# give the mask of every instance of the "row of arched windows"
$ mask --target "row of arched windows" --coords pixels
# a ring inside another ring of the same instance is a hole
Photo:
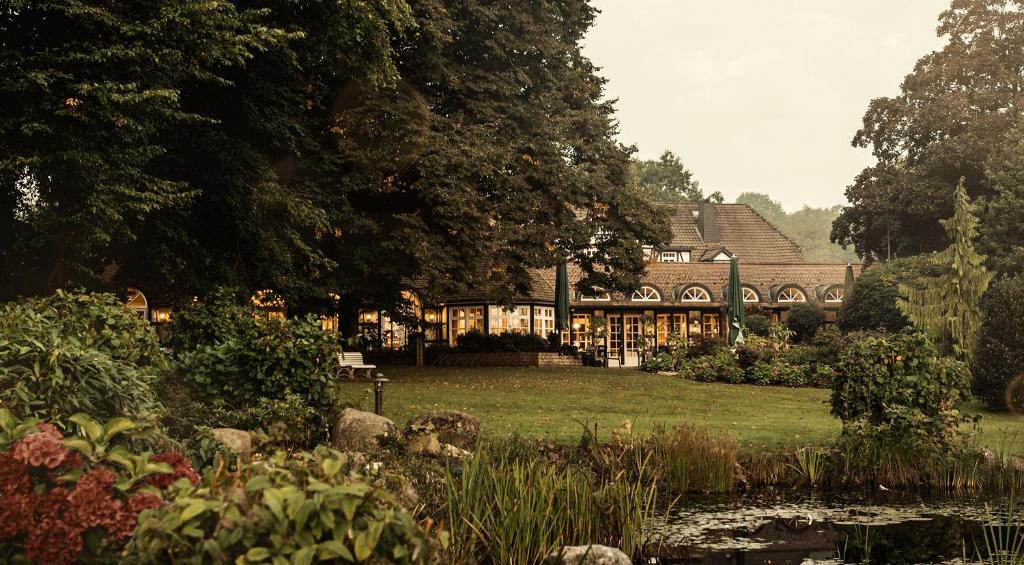
[[[698,285],[678,286],[673,293],[676,301],[683,302],[712,302],[711,292],[705,287]],[[807,294],[797,286],[785,286],[776,293],[775,303],[798,303],[807,301]],[[661,302],[662,298],[659,290],[651,286],[645,285],[633,292],[629,301],[636,302]],[[838,303],[843,301],[844,295],[844,290],[842,286],[836,285],[827,289],[823,297],[825,303]],[[742,293],[744,303],[758,303],[762,301],[760,295],[757,290],[749,286],[742,286]],[[599,302],[611,300],[610,294],[605,292],[591,295],[581,295],[580,300],[584,302]]]

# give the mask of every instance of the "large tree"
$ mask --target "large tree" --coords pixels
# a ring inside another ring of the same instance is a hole
[[[854,244],[859,254],[869,259],[886,258],[936,250],[941,246],[943,232],[939,220],[951,215],[954,202],[952,187],[964,176],[970,196],[991,196],[993,188],[985,172],[985,160],[1019,118],[1024,84],[1024,4],[1021,0],[953,0],[950,8],[941,14],[937,33],[949,39],[942,49],[922,57],[902,83],[900,95],[872,100],[852,144],[870,148],[879,162],[861,172],[847,190],[848,206],[833,225],[832,239],[842,245]]]
[[[670,150],[666,150],[657,160],[647,160],[633,159],[632,164],[632,171],[633,179],[640,191],[654,202],[666,203],[701,202],[705,197],[699,183],[690,170],[686,168],[681,159]],[[720,195],[716,192],[710,198],[720,201]]]
[[[295,3],[283,0],[238,0],[224,9],[250,12],[275,33],[257,48],[218,67],[218,80],[185,80],[174,94],[183,111],[205,118],[155,129],[167,146],[152,166],[173,176],[189,198],[150,214],[130,236],[97,246],[102,250],[81,263],[94,273],[107,263],[120,265],[120,280],[146,282],[184,296],[227,282],[251,288],[273,287],[294,305],[312,308],[335,292],[348,307],[394,301],[401,286],[413,280],[435,294],[488,283],[509,293],[529,286],[529,268],[550,266],[565,256],[579,259],[586,275],[583,284],[622,289],[634,285],[642,266],[641,246],[665,237],[664,221],[629,184],[629,150],[614,141],[613,109],[592,64],[580,53],[580,41],[593,22],[596,11],[584,0],[543,1],[524,7],[477,1],[438,0],[354,2],[346,0]],[[79,34],[90,49],[103,42],[99,33]]]

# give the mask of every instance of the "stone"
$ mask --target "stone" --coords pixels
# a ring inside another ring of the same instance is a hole
[[[409,452],[416,455],[437,456],[442,453],[442,449],[436,433],[422,433],[410,437],[407,444]]]
[[[474,448],[480,432],[480,419],[465,412],[446,410],[436,410],[410,418],[406,428],[406,433],[410,435],[426,431],[436,433],[440,442],[444,444],[450,444],[461,449],[470,450]]]
[[[450,444],[444,443],[446,444],[441,444],[441,454],[448,458],[458,460],[463,460],[472,458],[473,454],[470,451],[459,448]]]
[[[544,561],[545,565],[632,565],[632,560],[624,553],[618,549],[602,545],[596,545],[585,546],[566,546],[552,551]]]
[[[242,430],[231,428],[218,428],[210,430],[214,440],[229,450],[240,455],[249,455],[252,450],[252,440],[249,432]]]
[[[402,439],[402,434],[393,421],[382,416],[347,407],[340,413],[332,429],[331,446],[337,450],[363,452],[372,451],[380,447],[379,438],[388,437]]]

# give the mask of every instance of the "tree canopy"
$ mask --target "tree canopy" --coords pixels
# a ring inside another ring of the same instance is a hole
[[[840,215],[841,206],[836,206],[829,208],[814,208],[807,206],[793,213],[787,213],[781,204],[766,194],[751,192],[740,193],[736,200],[737,203],[747,204],[798,244],[808,261],[828,263],[857,261],[857,255],[853,250],[845,249],[831,242],[829,238],[832,222]]]
[[[699,183],[690,170],[686,168],[680,158],[671,151],[667,150],[656,160],[643,160],[633,159],[632,164],[632,171],[633,179],[642,194],[652,201],[662,203],[700,202],[706,199]],[[722,202],[722,195],[717,191],[706,197],[711,201]]]
[[[0,86],[0,214],[5,215],[0,240],[2,289],[33,294],[66,284],[96,285],[99,274],[115,272],[111,285],[140,284],[182,297],[206,293],[220,285],[273,289],[291,304],[313,309],[335,292],[350,307],[391,302],[411,280],[436,295],[487,282],[512,294],[529,286],[529,269],[552,266],[562,257],[577,258],[586,276],[581,284],[621,290],[635,286],[643,266],[641,248],[668,236],[664,218],[629,181],[631,149],[616,142],[612,103],[604,97],[604,83],[579,47],[597,12],[585,0],[555,0],[512,6],[473,0],[403,0],[292,2],[282,0],[191,2],[176,0],[119,2],[55,0],[23,3],[1,14],[3,82]]]
[[[995,190],[985,163],[1019,120],[1024,83],[1024,4],[1021,0],[953,0],[950,8],[941,14],[937,33],[949,40],[941,50],[923,56],[903,81],[899,96],[873,99],[864,115],[863,125],[853,139],[854,146],[870,148],[878,163],[863,170],[846,190],[849,205],[834,223],[832,237],[835,242],[855,245],[859,254],[869,259],[903,256],[940,249],[944,231],[939,221],[952,215],[956,182],[963,176],[969,196],[990,198]]]

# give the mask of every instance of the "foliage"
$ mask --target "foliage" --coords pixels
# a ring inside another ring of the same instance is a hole
[[[484,334],[480,332],[470,332],[458,337],[455,351],[469,353],[520,352],[528,352],[549,351],[550,345],[548,341],[534,334],[521,334],[509,332],[501,334]]]
[[[899,96],[872,99],[853,142],[855,146],[870,147],[877,163],[860,172],[845,193],[850,203],[835,222],[831,239],[842,244],[855,244],[858,253],[867,258],[901,257],[940,248],[942,232],[939,219],[951,216],[954,204],[954,187],[959,177],[966,177],[966,185],[973,198],[992,196],[992,183],[985,168],[989,156],[1002,144],[1005,134],[1019,122],[1022,92],[1018,85],[1024,54],[1018,47],[1024,28],[1024,17],[1019,0],[955,0],[939,19],[938,34],[948,39],[940,50],[924,55],[904,79]],[[1004,214],[1010,211],[1001,207],[996,213]]]
[[[565,545],[602,544],[620,548],[628,554],[636,555],[646,543],[645,525],[654,515],[658,487],[635,478],[624,477],[618,480],[603,480],[591,476],[587,470],[570,466],[562,469],[534,457],[522,458],[505,449],[490,449],[485,447],[461,468],[457,476],[453,468],[446,473],[448,522],[452,529],[452,562],[465,562],[473,557],[489,563],[541,563],[552,550]]]
[[[809,369],[804,366],[795,365],[784,361],[775,360],[758,362],[746,369],[743,376],[743,381],[754,385],[770,385],[800,387],[810,384]]]
[[[819,328],[823,325],[825,320],[824,313],[820,307],[812,303],[802,303],[794,306],[790,309],[788,318],[786,322],[787,326],[793,333],[795,339],[801,342],[808,342],[814,337]]]
[[[771,321],[767,316],[760,314],[752,314],[747,316],[746,317],[746,330],[745,334],[751,334],[763,337],[768,337],[769,335]]]
[[[883,330],[894,333],[910,327],[910,323],[905,314],[899,310],[897,303],[899,296],[899,284],[921,277],[920,259],[914,258],[889,262],[864,270],[856,281],[851,295],[845,300],[837,318],[837,326],[844,332],[851,332]]]
[[[738,364],[735,356],[728,349],[720,348],[715,353],[690,360],[685,367],[680,368],[684,377],[701,382],[713,382],[718,381],[732,383],[742,382],[743,371]]]
[[[1024,224],[1018,220],[1024,208],[1024,127],[1019,123],[1006,136],[1001,144],[989,157],[985,166],[985,173],[995,193],[987,204],[979,230],[981,235],[978,241],[979,250],[988,255],[988,266],[997,272],[1007,274],[1024,274]]]
[[[648,357],[642,367],[644,371],[652,373],[667,371],[675,371],[677,364],[677,359],[670,353],[657,353]]]
[[[769,327],[769,342],[772,348],[776,352],[787,351],[790,347],[790,341],[795,335],[793,331],[787,326],[778,322],[772,322]]]
[[[20,417],[35,416],[64,424],[69,416],[84,411],[103,420],[119,416],[144,417],[159,410],[152,387],[156,378],[155,373],[166,362],[160,352],[155,335],[145,322],[130,312],[113,295],[93,294],[72,294],[60,291],[49,297],[8,303],[0,307],[0,406],[8,408]]]
[[[17,563],[29,558],[37,563],[67,564],[81,562],[113,562],[135,528],[140,513],[163,505],[164,490],[177,479],[199,480],[185,459],[174,452],[157,455],[132,453],[123,444],[126,435],[136,435],[146,429],[122,417],[102,424],[80,414],[71,418],[78,427],[80,435],[66,438],[53,425],[33,419],[17,419],[10,411],[0,410],[0,522],[0,559]]]
[[[1021,411],[1024,407],[1024,390],[1010,385],[1017,384],[1024,367],[1024,277],[1019,276],[996,281],[987,291],[981,302],[982,318],[978,342],[978,350],[974,367],[973,393],[992,409]]]
[[[254,405],[243,410],[236,416],[235,427],[248,430],[260,430],[265,433],[270,444],[285,450],[308,449],[328,442],[328,430],[325,425],[325,420],[316,408],[308,405],[305,398],[292,392],[287,392],[280,398],[259,398]]]
[[[655,202],[677,203],[684,202],[700,202],[705,198],[699,183],[694,177],[692,172],[685,167],[680,158],[667,149],[657,160],[644,160],[632,159],[631,164],[631,172],[632,178],[644,196]]]
[[[200,485],[176,483],[171,503],[142,517],[136,532],[125,549],[124,560],[133,563],[161,563],[173,560],[182,563],[232,562],[248,563],[284,559],[292,563],[311,563],[316,560],[335,560],[367,562],[427,563],[446,538],[434,538],[429,527],[421,529],[409,513],[400,507],[393,495],[342,472],[346,455],[321,448],[312,453],[276,454],[264,461],[244,466],[234,473],[221,467],[206,476]]]
[[[192,388],[194,397],[212,405],[234,410],[252,408],[263,398],[282,398],[289,393],[298,394],[310,407],[320,410],[333,408],[337,401],[333,370],[341,348],[336,335],[322,330],[319,319],[312,315],[285,320],[267,319],[249,306],[225,303],[218,297],[209,305],[199,303],[179,313],[181,331],[172,328],[180,348],[193,347],[178,354],[178,376]]]
[[[929,335],[942,355],[951,355],[968,364],[972,363],[982,314],[979,303],[993,276],[984,265],[985,257],[974,251],[978,221],[961,179],[956,191],[954,217],[941,222],[947,233],[950,245],[946,250],[931,257],[932,264],[945,270],[942,275],[922,279],[920,289],[906,284],[900,286],[901,299],[896,303],[902,312]]]
[[[837,205],[830,208],[814,208],[807,206],[793,213],[787,213],[779,202],[771,199],[769,195],[760,193],[744,192],[736,198],[736,203],[747,204],[800,246],[802,252],[809,262],[834,263],[855,261],[858,255],[851,249],[845,249],[830,241],[831,227],[833,222],[840,214],[842,207]]]
[[[684,350],[687,357],[692,358],[698,358],[714,354],[725,347],[725,341],[720,338],[701,335],[690,335],[686,340],[686,347]]]
[[[922,334],[905,332],[889,336],[865,335],[852,339],[840,353],[832,399],[832,413],[843,421],[845,430],[863,426],[866,434],[927,443],[938,449],[946,449],[961,444],[960,426],[966,419],[956,406],[965,398],[970,385],[970,374],[963,363],[940,357],[934,345]]]
[[[746,340],[745,342],[736,346],[734,352],[739,366],[744,370],[758,362],[770,357],[770,350],[762,345],[755,343],[750,343],[751,340]]]
[[[675,493],[702,492],[728,493],[733,491],[736,478],[738,447],[728,436],[713,437],[704,429],[699,429],[686,425],[678,426],[673,432],[657,431],[654,438],[659,463],[662,467],[664,478]]]

